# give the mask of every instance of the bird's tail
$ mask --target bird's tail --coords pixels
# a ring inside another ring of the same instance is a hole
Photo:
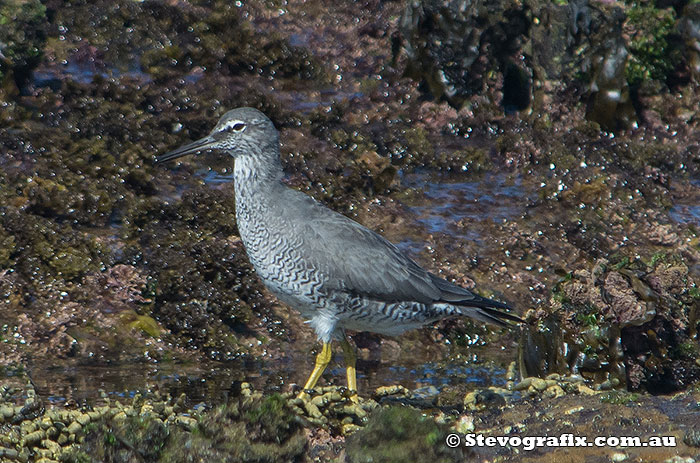
[[[508,305],[494,300],[475,295],[473,299],[465,301],[453,301],[451,303],[459,314],[490,324],[496,325],[502,327],[506,327],[525,322],[521,318],[506,311],[513,310]]]
[[[466,289],[431,274],[432,281],[441,292],[441,302],[446,303],[457,314],[463,315],[487,323],[497,325],[503,327],[507,327],[514,323],[525,323],[522,319],[506,311],[512,310],[508,304],[503,303],[477,295]]]

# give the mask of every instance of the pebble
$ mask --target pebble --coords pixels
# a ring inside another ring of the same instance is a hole
[[[304,408],[310,417],[315,418],[322,418],[323,416],[317,405],[316,405],[310,401],[306,401],[308,402],[304,402]]]
[[[465,434],[473,432],[475,428],[474,421],[474,417],[471,415],[462,415],[454,422],[453,428],[456,432],[461,434]]]
[[[690,429],[686,431],[684,436],[683,441],[686,445],[693,447],[700,447],[700,429]]]
[[[67,430],[70,434],[74,435],[78,433],[82,430],[82,426],[77,421],[73,421],[67,428]]]
[[[23,441],[23,446],[25,445],[29,446],[33,446],[41,442],[45,437],[45,431],[41,430],[37,430],[39,431],[34,431],[29,433],[24,436]]]
[[[524,390],[529,388],[532,383],[533,379],[536,379],[532,377],[528,377],[517,383],[515,384],[513,388],[516,391]]]
[[[14,449],[0,447],[0,457],[4,457],[8,458],[15,459],[18,457],[18,452]]]
[[[383,397],[393,395],[401,395],[406,396],[410,395],[410,391],[403,386],[399,385],[393,385],[391,386],[383,386],[376,389],[374,395],[376,397]]]
[[[532,378],[531,385],[531,387],[540,392],[544,391],[547,387],[547,383],[546,380],[539,378]]]
[[[194,418],[182,415],[175,418],[175,423],[181,426],[189,431],[192,431],[197,428],[197,420]]]

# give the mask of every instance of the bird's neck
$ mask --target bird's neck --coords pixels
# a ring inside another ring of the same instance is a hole
[[[261,160],[247,156],[241,156],[235,160],[234,169],[234,178],[237,203],[245,203],[249,200],[259,201],[266,196],[258,193],[274,188],[281,183],[283,176],[283,171],[281,165],[277,159],[275,163],[265,159]]]
[[[261,165],[252,158],[242,157],[236,159],[234,167],[234,185],[236,202],[235,206],[237,223],[239,234],[253,265],[258,262],[260,247],[259,238],[265,235],[269,226],[270,217],[274,210],[279,196],[276,192],[283,187],[282,179],[283,173],[279,162],[268,165]]]
[[[234,169],[234,177],[236,182],[255,184],[260,183],[264,184],[270,182],[282,180],[283,174],[282,167],[278,160],[264,159],[257,159],[250,156],[241,156],[235,160]]]

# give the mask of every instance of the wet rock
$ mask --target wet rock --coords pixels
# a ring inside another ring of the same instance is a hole
[[[487,81],[489,73],[496,71],[505,74],[504,104],[518,111],[530,105],[530,75],[519,63],[518,52],[520,45],[530,26],[528,18],[528,6],[524,4],[457,0],[440,1],[410,2],[403,13],[400,25],[401,43],[408,57],[407,74],[419,81],[437,98],[446,100],[455,107],[460,108],[470,95],[480,92]]]
[[[679,21],[679,26],[686,49],[688,64],[694,80],[696,83],[700,81],[700,6],[696,3],[691,2],[683,8],[683,12]]]
[[[366,422],[368,413],[377,407],[378,403],[372,399],[366,399],[359,396],[351,397],[348,390],[344,387],[326,386],[309,391],[309,397],[303,399],[290,396],[287,397],[292,408],[296,413],[315,425],[333,429],[339,429],[344,433],[354,432],[358,426],[363,426]]]
[[[371,176],[373,183],[373,187],[375,191],[386,191],[391,185],[397,172],[396,167],[392,166],[389,159],[380,156],[375,152],[367,152],[359,157],[358,162],[367,172]]]
[[[15,244],[15,251],[11,255],[17,262],[15,269],[25,275],[36,278],[51,277],[60,277],[69,280],[76,279],[84,275],[89,271],[97,269],[107,260],[106,251],[96,239],[71,229],[67,226],[32,215],[25,214],[15,208],[5,207],[0,214],[0,223],[9,235],[13,236],[12,240]]]
[[[532,14],[532,23],[528,41],[524,44],[524,48],[531,60],[535,72],[536,78],[542,81],[551,80],[564,80],[574,72],[577,59],[574,49],[581,46],[590,32],[594,14],[587,0],[570,2],[566,4],[559,4],[551,2],[531,2]]]
[[[466,410],[481,411],[488,409],[497,409],[505,406],[506,402],[504,395],[508,396],[510,395],[506,390],[482,389],[467,394],[464,399],[464,406]]]
[[[644,83],[654,80],[673,86],[678,83],[673,81],[673,74],[683,61],[680,36],[678,34],[678,24],[674,8],[662,8],[655,5],[636,5],[629,9],[627,25],[631,33],[628,39],[630,55],[630,60],[626,70],[627,79],[631,86],[638,87]]]
[[[0,49],[0,98],[9,92],[11,94],[25,87],[31,77],[32,72],[42,59],[44,46],[46,42],[46,30],[48,25],[45,6],[39,0],[7,0],[0,5]]]
[[[261,398],[242,399],[239,403],[220,407],[200,418],[196,433],[187,433],[179,430],[172,434],[167,446],[160,455],[164,462],[182,459],[198,459],[215,460],[230,459],[243,462],[264,461],[292,461],[300,456],[306,447],[306,438],[300,425],[282,397],[275,395]]]
[[[693,382],[699,371],[695,363],[696,349],[688,349],[692,329],[687,323],[691,307],[682,296],[693,280],[688,280],[687,267],[674,263],[655,261],[653,269],[639,261],[633,262],[624,260],[612,266],[607,262],[600,262],[590,271],[579,270],[571,279],[564,280],[555,291],[555,302],[571,319],[564,321],[550,315],[540,320],[537,329],[527,329],[521,342],[521,372],[543,376],[548,372],[569,371],[596,379],[598,389],[607,389],[626,384],[629,389],[644,387],[650,390],[678,390]]]
[[[592,77],[589,89],[590,94],[586,116],[590,120],[600,124],[602,129],[612,131],[629,128],[637,119],[625,73],[628,53],[626,45],[620,34],[624,17],[621,10],[613,10],[615,21],[612,25],[612,36],[608,36],[592,60]]]
[[[244,18],[239,7],[226,1],[202,2],[195,7],[185,4],[149,3],[136,3],[127,1],[105,2],[94,4],[78,4],[68,8],[51,4],[55,23],[59,25],[64,40],[70,43],[81,42],[84,51],[86,42],[95,49],[85,58],[76,53],[72,57],[64,56],[60,58],[83,61],[82,66],[101,68],[109,61],[124,70],[140,67],[158,83],[187,75],[196,80],[201,73],[209,71],[258,74],[270,77],[293,77],[301,79],[315,79],[323,76],[322,68],[311,54],[301,47],[293,46],[285,39],[275,34],[259,34]],[[125,24],[131,24],[129,34],[121,34]]]
[[[683,438],[684,443],[689,446],[694,447],[700,447],[700,430],[695,429],[687,430]]]
[[[606,300],[610,308],[610,313],[614,318],[615,322],[619,323],[621,327],[634,326],[639,326],[651,320],[656,314],[655,305],[652,299],[658,299],[654,293],[650,295],[651,301],[648,303],[644,301],[646,294],[650,292],[646,286],[634,275],[628,274],[627,279],[620,272],[609,272],[606,277],[600,293],[601,297],[599,306],[604,305]],[[637,282],[637,285],[643,288],[641,292],[633,290],[633,282]]]
[[[450,462],[463,457],[462,449],[451,449],[444,444],[448,431],[446,427],[438,425],[430,418],[426,417],[419,411],[409,407],[393,406],[379,409],[371,415],[367,424],[364,428],[352,434],[346,441],[346,454],[349,461],[354,463],[365,462],[414,462],[417,454],[426,460],[438,462]]]
[[[153,301],[149,315],[175,334],[183,344],[204,349],[210,357],[221,359],[236,357],[245,351],[245,343],[238,341],[236,332],[245,334],[248,330],[247,325],[254,317],[252,307],[262,308],[265,302],[262,296],[260,284],[248,262],[240,240],[227,238],[236,233],[234,203],[230,191],[224,194],[204,188],[200,188],[184,194],[181,202],[171,205],[148,201],[143,203],[129,215],[130,233],[140,244],[126,251],[135,264],[142,259],[147,259],[150,275],[148,279]],[[163,234],[161,222],[166,222],[173,233]],[[136,317],[126,323],[139,323],[146,329],[151,324],[142,325]],[[162,240],[168,241],[170,245],[162,246]]]

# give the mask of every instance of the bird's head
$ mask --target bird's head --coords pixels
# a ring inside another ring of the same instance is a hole
[[[263,113],[253,108],[243,107],[230,110],[221,117],[212,131],[205,137],[183,146],[156,158],[156,162],[163,162],[179,158],[188,155],[213,150],[221,150],[235,158],[246,156],[258,157],[264,155],[270,151],[277,152],[279,139],[277,131],[270,119]]]

